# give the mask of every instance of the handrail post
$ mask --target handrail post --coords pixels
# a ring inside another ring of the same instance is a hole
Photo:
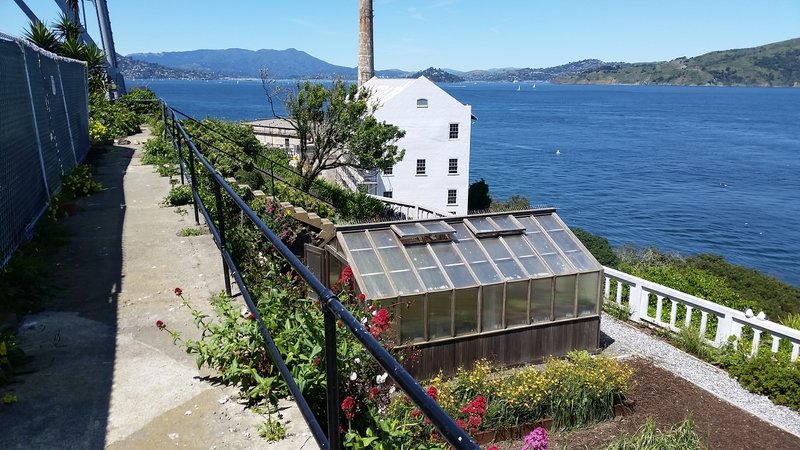
[[[327,419],[328,441],[331,450],[339,450],[340,446],[339,431],[339,400],[337,370],[336,325],[336,319],[333,313],[325,306],[323,306],[324,318],[325,344],[327,407]]]
[[[197,182],[195,166],[194,157],[194,151],[193,153],[189,147],[189,164],[190,172],[191,188],[199,200],[199,194]],[[199,211],[198,200],[194,198],[193,204],[195,224],[199,226]]]
[[[185,173],[184,168],[182,148],[181,141],[181,136],[177,132],[177,128],[176,119],[174,113],[172,115],[172,133],[173,139],[177,147],[177,151],[179,160],[180,179],[181,185],[185,185]]]
[[[224,213],[223,208],[224,206],[221,193],[221,189],[219,183],[215,182],[214,185],[214,193],[216,205],[220,240],[219,244],[222,255],[226,250],[225,228]],[[226,296],[231,297],[231,292],[230,271],[227,262],[223,256],[223,266]]]
[[[274,199],[275,195],[275,182],[274,167],[274,163],[271,159],[270,162],[270,169],[271,189],[271,193]]]

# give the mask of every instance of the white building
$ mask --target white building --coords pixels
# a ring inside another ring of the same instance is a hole
[[[407,133],[396,145],[406,150],[404,159],[392,168],[379,175],[377,181],[377,194],[400,201],[417,204],[441,211],[460,215],[467,214],[467,200],[469,181],[469,164],[472,114],[471,106],[462,104],[424,76],[416,79],[388,79],[372,78],[362,86],[371,90],[371,97],[379,106],[374,115],[377,119],[397,126]]]

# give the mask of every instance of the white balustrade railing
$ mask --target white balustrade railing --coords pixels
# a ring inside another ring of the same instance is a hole
[[[414,219],[419,220],[440,218],[453,216],[453,215],[443,211],[438,211],[434,209],[413,203],[405,202],[390,198],[374,195],[369,196],[381,201],[386,205],[392,208],[394,211],[404,215],[408,219]]]
[[[734,344],[742,337],[743,326],[748,326],[753,329],[752,355],[758,351],[762,338],[771,338],[771,351],[777,353],[782,339],[792,344],[791,360],[796,361],[800,352],[800,331],[765,319],[763,312],[755,315],[749,310],[744,312],[733,309],[611,268],[604,267],[605,284],[604,289],[606,301],[613,301],[621,307],[629,307],[631,321],[644,322],[654,326],[677,332],[690,326],[696,312],[700,314],[699,335],[706,343],[718,347],[727,342],[732,335],[735,339]],[[716,318],[717,324],[716,332],[713,341],[705,336],[711,317]],[[678,323],[678,309],[681,304],[685,310],[685,317]],[[651,316],[649,310],[652,298],[656,301],[655,313]],[[664,320],[665,308],[669,308],[668,320]],[[614,286],[614,299],[610,298],[611,294]],[[628,293],[624,295],[626,286]]]

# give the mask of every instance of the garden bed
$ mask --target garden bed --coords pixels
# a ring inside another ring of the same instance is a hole
[[[602,449],[622,433],[632,434],[645,423],[648,417],[653,417],[659,428],[667,428],[682,421],[689,414],[694,418],[696,432],[710,449],[741,449],[764,448],[779,449],[800,448],[800,438],[782,430],[711,394],[699,387],[663,369],[654,366],[652,362],[640,358],[627,361],[634,369],[633,381],[635,385],[627,397],[637,402],[633,412],[590,428],[571,432],[554,432],[550,434],[550,449]],[[518,450],[523,443],[520,439],[498,443],[498,448],[502,450]]]

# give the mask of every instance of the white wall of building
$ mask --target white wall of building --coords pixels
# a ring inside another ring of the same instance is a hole
[[[396,144],[405,150],[405,158],[393,168],[391,175],[383,174],[378,177],[378,196],[390,190],[393,199],[418,204],[461,215],[467,213],[471,127],[471,106],[462,104],[426,78],[421,77],[417,79],[382,79],[374,78],[363,85],[372,90],[372,97],[380,105],[374,115],[377,119],[397,126],[406,132],[406,136]],[[417,174],[417,160],[425,160],[425,174]],[[458,124],[458,138],[450,139],[451,124]],[[457,160],[457,173],[449,173],[451,159]],[[455,203],[449,203],[448,190],[455,190]],[[417,107],[420,99],[427,100],[427,107]]]

